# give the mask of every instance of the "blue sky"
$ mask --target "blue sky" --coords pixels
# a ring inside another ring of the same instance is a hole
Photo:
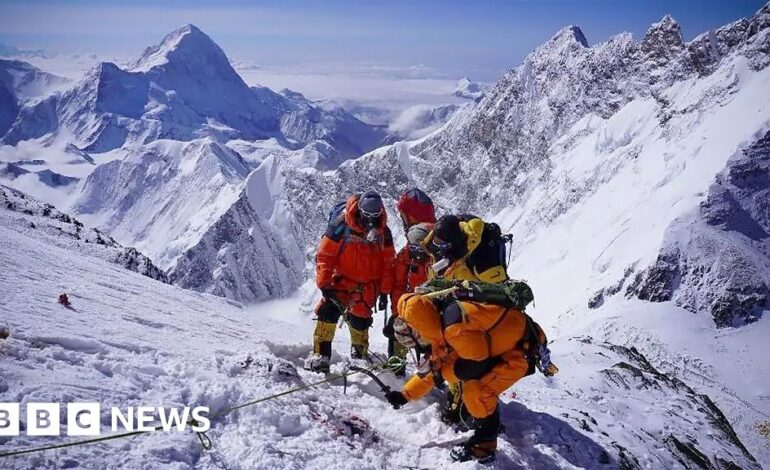
[[[641,38],[649,25],[669,12],[681,23],[686,40],[706,30],[754,13],[765,2],[736,0],[666,1],[457,1],[453,0],[327,1],[160,1],[8,1],[0,0],[0,42],[61,53],[92,52],[99,54],[139,54],[144,47],[157,42],[169,31],[187,22],[196,24],[218,42],[229,55],[247,58],[259,64],[277,66],[304,63],[341,63],[364,62],[405,66],[421,64],[441,75],[453,77],[467,75],[483,80],[494,80],[505,70],[518,64],[527,53],[565,25],[576,24],[581,27],[590,43],[600,42],[617,33],[628,31]]]

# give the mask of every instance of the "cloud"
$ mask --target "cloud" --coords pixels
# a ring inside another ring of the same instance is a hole
[[[405,109],[420,104],[430,107],[464,102],[452,95],[459,78],[451,77],[423,65],[400,65],[369,63],[306,63],[282,66],[267,66],[254,64],[246,60],[234,60],[233,65],[249,85],[263,85],[277,90],[288,88],[302,93],[311,100],[325,100],[341,105],[368,122],[383,123],[388,122]]]
[[[420,104],[405,109],[392,120],[388,127],[389,132],[408,140],[414,140],[425,136],[444,125],[457,109],[456,105],[433,106]]]

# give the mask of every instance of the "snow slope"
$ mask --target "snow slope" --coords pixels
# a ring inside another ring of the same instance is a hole
[[[1,401],[100,401],[104,407],[137,405],[174,406],[208,404],[215,411],[322,378],[297,367],[306,354],[313,323],[302,310],[308,307],[295,298],[245,308],[234,302],[156,282],[117,267],[88,252],[54,245],[15,222],[0,226],[1,282],[10,288],[0,302],[2,325],[10,329],[10,338],[0,341],[3,356],[0,395]],[[617,318],[603,317],[607,332],[592,327],[579,336],[554,334],[555,359],[563,371],[556,379],[528,378],[503,398],[502,414],[505,425],[497,468],[692,468],[701,458],[725,467],[732,463],[745,468],[758,468],[714,403],[636,350],[613,344],[610,336],[622,334],[628,312],[616,310]],[[368,377],[353,377],[344,395],[340,384],[325,385],[247,408],[216,421],[209,435],[215,444],[212,451],[203,451],[192,433],[157,434],[10,459],[12,468],[107,467],[144,468],[473,468],[472,464],[449,464],[449,444],[463,438],[437,421],[437,395],[398,411],[392,411]],[[637,310],[649,318],[671,317],[685,325],[695,319],[682,311],[659,310],[638,301],[620,307]],[[0,437],[0,451],[54,442],[54,437]],[[762,357],[748,352],[736,364],[739,371],[750,369]],[[742,336],[767,334],[765,321],[737,331]],[[67,310],[54,302],[57,293],[68,291],[73,307]],[[341,331],[335,346],[339,352],[347,349],[347,335]],[[393,376],[382,376],[391,386],[400,386]],[[768,376],[756,378],[756,385],[763,388]],[[375,349],[384,349],[382,339],[377,336]]]
[[[98,229],[86,227],[82,222],[58,210],[54,206],[39,201],[21,192],[4,186],[0,186],[0,218],[4,226],[16,228],[19,232],[28,235],[33,234],[42,243],[97,257],[148,277],[165,283],[169,282],[167,276],[145,256],[132,247],[123,247],[111,237]]]
[[[251,170],[238,154],[211,138],[188,141],[159,140],[130,152],[125,158],[98,166],[86,180],[79,195],[73,204],[73,210],[89,224],[102,227],[118,239],[135,245],[147,253],[165,269],[173,265],[177,258],[195,242],[213,221],[217,220],[236,199],[240,186]]]

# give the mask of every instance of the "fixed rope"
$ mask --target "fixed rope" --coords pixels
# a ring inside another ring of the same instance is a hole
[[[373,372],[378,369],[382,371],[387,370],[387,365],[382,364],[365,369],[358,368],[342,373],[333,375],[312,383],[292,388],[272,395],[220,410],[209,416],[210,421],[224,416],[235,411],[267,401],[298,392],[339,379],[345,379],[349,376],[359,373]],[[151,429],[131,431],[95,438],[18,450],[0,453],[0,458],[17,456],[34,453],[70,447],[81,446],[112,440],[126,438],[142,434],[146,434],[162,430],[164,426],[157,426]],[[195,431],[203,450],[210,450],[213,446],[212,441],[204,431]],[[187,424],[193,426],[197,426],[197,421],[189,420]]]

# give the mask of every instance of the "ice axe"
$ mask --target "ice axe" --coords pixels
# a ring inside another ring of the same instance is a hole
[[[388,394],[387,393],[391,392],[391,388],[384,383],[372,370],[352,365],[351,364],[348,368],[353,371],[363,373],[371,378],[375,382],[376,382],[384,394]],[[347,379],[344,384],[343,393],[346,393],[347,383]]]

